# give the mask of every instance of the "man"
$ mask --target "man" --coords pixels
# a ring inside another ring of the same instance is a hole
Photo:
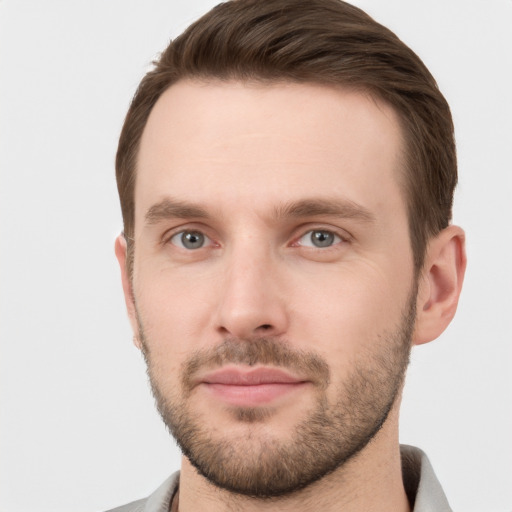
[[[116,167],[125,230],[115,243],[135,342],[144,355],[159,412],[183,451],[182,468],[148,498],[122,507],[117,511],[226,510],[449,511],[449,506],[425,455],[415,448],[398,446],[398,418],[400,397],[411,346],[433,340],[447,327],[455,312],[465,270],[464,232],[450,223],[453,192],[457,180],[453,128],[449,108],[424,64],[393,34],[355,7],[336,0],[239,0],[218,5],[172,42],[140,85],[128,113],[120,139]]]

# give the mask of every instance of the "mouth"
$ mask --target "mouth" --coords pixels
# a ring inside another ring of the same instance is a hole
[[[242,367],[228,367],[208,373],[198,380],[198,385],[206,390],[213,398],[238,407],[253,407],[271,404],[279,399],[303,389],[311,382],[277,368],[263,367],[246,369]]]

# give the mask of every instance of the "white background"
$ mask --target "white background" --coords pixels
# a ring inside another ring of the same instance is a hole
[[[112,165],[121,124],[133,92],[152,58],[214,1],[126,0],[0,0],[1,332],[0,509],[6,512],[84,512],[105,509],[147,495],[179,465],[179,454],[153,407],[141,358],[131,342],[113,250],[113,240],[122,227]],[[455,511],[512,511],[512,374],[511,370],[512,294],[512,101],[512,0],[361,0],[356,3],[393,30],[421,56],[438,81],[454,112],[459,153],[460,177],[454,220],[467,230],[469,263],[465,288],[456,320],[438,341],[415,349],[403,404],[401,441],[422,447],[427,452]]]

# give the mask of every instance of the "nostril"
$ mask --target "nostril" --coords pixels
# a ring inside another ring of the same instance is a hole
[[[268,330],[272,328],[273,327],[269,324],[264,324],[259,327],[259,328],[263,330]]]

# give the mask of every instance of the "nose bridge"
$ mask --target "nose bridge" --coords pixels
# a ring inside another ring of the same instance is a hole
[[[256,236],[246,235],[233,242],[226,251],[221,288],[218,314],[217,327],[222,333],[241,338],[245,338],[263,334],[270,335],[280,335],[287,327],[286,305],[283,300],[279,284],[279,268],[280,262],[268,240]]]

